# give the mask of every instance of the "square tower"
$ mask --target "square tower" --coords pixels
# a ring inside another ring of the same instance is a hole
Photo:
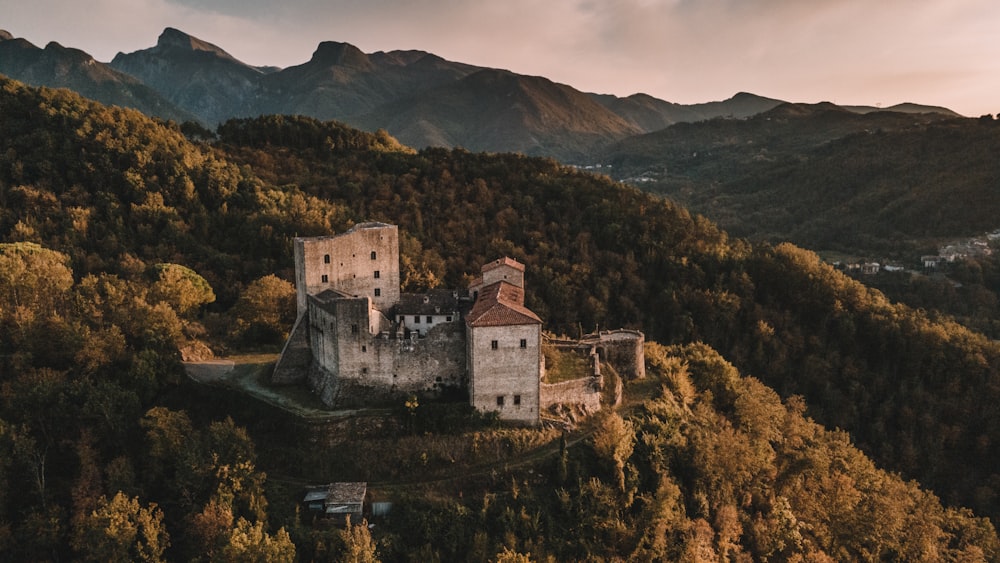
[[[524,306],[524,290],[505,281],[499,281],[481,289],[473,308],[466,317],[467,335],[467,358],[470,382],[470,403],[482,412],[497,411],[501,419],[537,425],[540,419],[540,387],[542,371],[541,338],[541,319]]]
[[[352,297],[369,297],[376,308],[385,311],[398,303],[400,294],[400,280],[398,230],[396,226],[383,223],[372,222],[358,224],[342,234],[322,237],[299,237],[294,240],[294,250],[297,296],[297,311],[300,316],[307,311],[307,295],[315,295],[326,290],[334,290]]]

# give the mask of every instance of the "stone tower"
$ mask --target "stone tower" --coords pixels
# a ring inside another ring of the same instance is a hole
[[[294,239],[294,250],[298,316],[304,315],[307,308],[307,295],[315,295],[329,289],[353,297],[370,297],[375,308],[386,311],[400,300],[400,286],[398,228],[394,225],[375,222],[357,224],[342,234],[320,237],[298,238]]]
[[[542,371],[541,336],[542,322],[537,315],[524,306],[523,272],[525,266],[512,259],[505,258],[487,264],[482,270],[484,281],[488,279],[493,283],[485,284],[477,280],[473,287],[477,295],[474,306],[466,318],[470,400],[473,406],[483,412],[498,411],[501,419],[537,425],[540,415],[540,391]]]

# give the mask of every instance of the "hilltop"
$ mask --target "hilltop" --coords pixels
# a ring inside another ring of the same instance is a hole
[[[484,559],[506,548],[566,558],[680,552],[697,546],[760,557],[809,552],[839,558],[905,557],[915,544],[937,553],[996,556],[996,533],[987,521],[944,506],[968,506],[984,517],[997,515],[996,473],[1000,347],[974,332],[891,302],[791,245],[757,246],[730,238],[708,221],[669,201],[543,159],[442,149],[412,151],[385,134],[367,134],[334,122],[274,116],[228,122],[213,145],[189,140],[177,126],[153,121],[134,111],[104,107],[65,91],[37,90],[3,78],[0,84],[0,165],[0,254],[10,275],[0,277],[0,415],[1,547],[22,559],[85,555],[125,558],[102,533],[115,513],[141,523],[173,559],[196,553],[232,553],[249,534],[277,550],[343,549],[342,536],[316,534],[296,518],[288,485],[337,474],[356,480],[414,480],[423,472],[448,478],[447,467],[492,453],[514,462],[537,446],[558,452],[558,433],[491,428],[447,404],[429,405],[414,419],[404,408],[366,435],[363,419],[313,431],[224,392],[191,387],[181,375],[178,348],[197,342],[222,350],[276,347],[291,326],[291,237],[337,233],[367,219],[400,224],[400,271],[403,288],[467,285],[466,273],[499,254],[527,265],[528,306],[554,331],[572,335],[582,328],[632,325],[666,346],[650,384],[628,383],[642,405],[608,420],[608,443],[591,436],[550,461],[481,475],[458,488],[401,494],[380,545],[432,554],[485,553]],[[803,426],[802,412],[843,434]],[[942,500],[875,467],[920,481]],[[738,374],[753,374],[779,395]],[[464,428],[463,438],[450,439],[448,428]],[[436,527],[435,517],[460,523]]]

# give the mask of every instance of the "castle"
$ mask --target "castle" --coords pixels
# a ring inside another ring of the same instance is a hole
[[[359,224],[339,235],[294,239],[294,248],[298,319],[271,377],[276,384],[306,380],[326,405],[354,405],[411,394],[439,394],[447,388],[467,388],[471,405],[483,412],[496,411],[501,419],[535,425],[547,403],[542,381],[544,370],[542,320],[525,305],[524,265],[506,256],[482,266],[481,275],[465,290],[432,290],[419,294],[401,293],[397,226],[373,222]],[[618,334],[596,339],[614,347],[624,343],[634,371],[642,372],[642,333]],[[600,370],[595,346],[591,348],[596,372],[576,386],[593,408],[599,408]]]

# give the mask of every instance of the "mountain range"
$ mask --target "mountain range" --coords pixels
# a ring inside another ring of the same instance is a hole
[[[350,44],[330,41],[321,43],[307,62],[283,69],[253,66],[238,60],[219,46],[167,27],[152,48],[117,55],[110,63],[100,63],[84,52],[50,43],[43,49],[0,31],[0,73],[33,85],[69,88],[103,103],[132,107],[153,116],[180,121],[195,120],[211,127],[231,118],[273,114],[299,114],[323,120],[336,120],[367,130],[385,129],[408,146],[460,146],[473,151],[511,152],[554,157],[568,163],[588,162],[598,152],[622,139],[663,129],[675,123],[701,121],[719,117],[745,118],[776,107],[784,102],[743,92],[723,101],[689,105],[674,104],[642,93],[624,97],[586,93],[548,79],[450,61],[430,53],[415,50],[365,53]],[[946,109],[909,105],[888,109],[919,113]],[[851,111],[868,112],[879,108],[856,107]]]

